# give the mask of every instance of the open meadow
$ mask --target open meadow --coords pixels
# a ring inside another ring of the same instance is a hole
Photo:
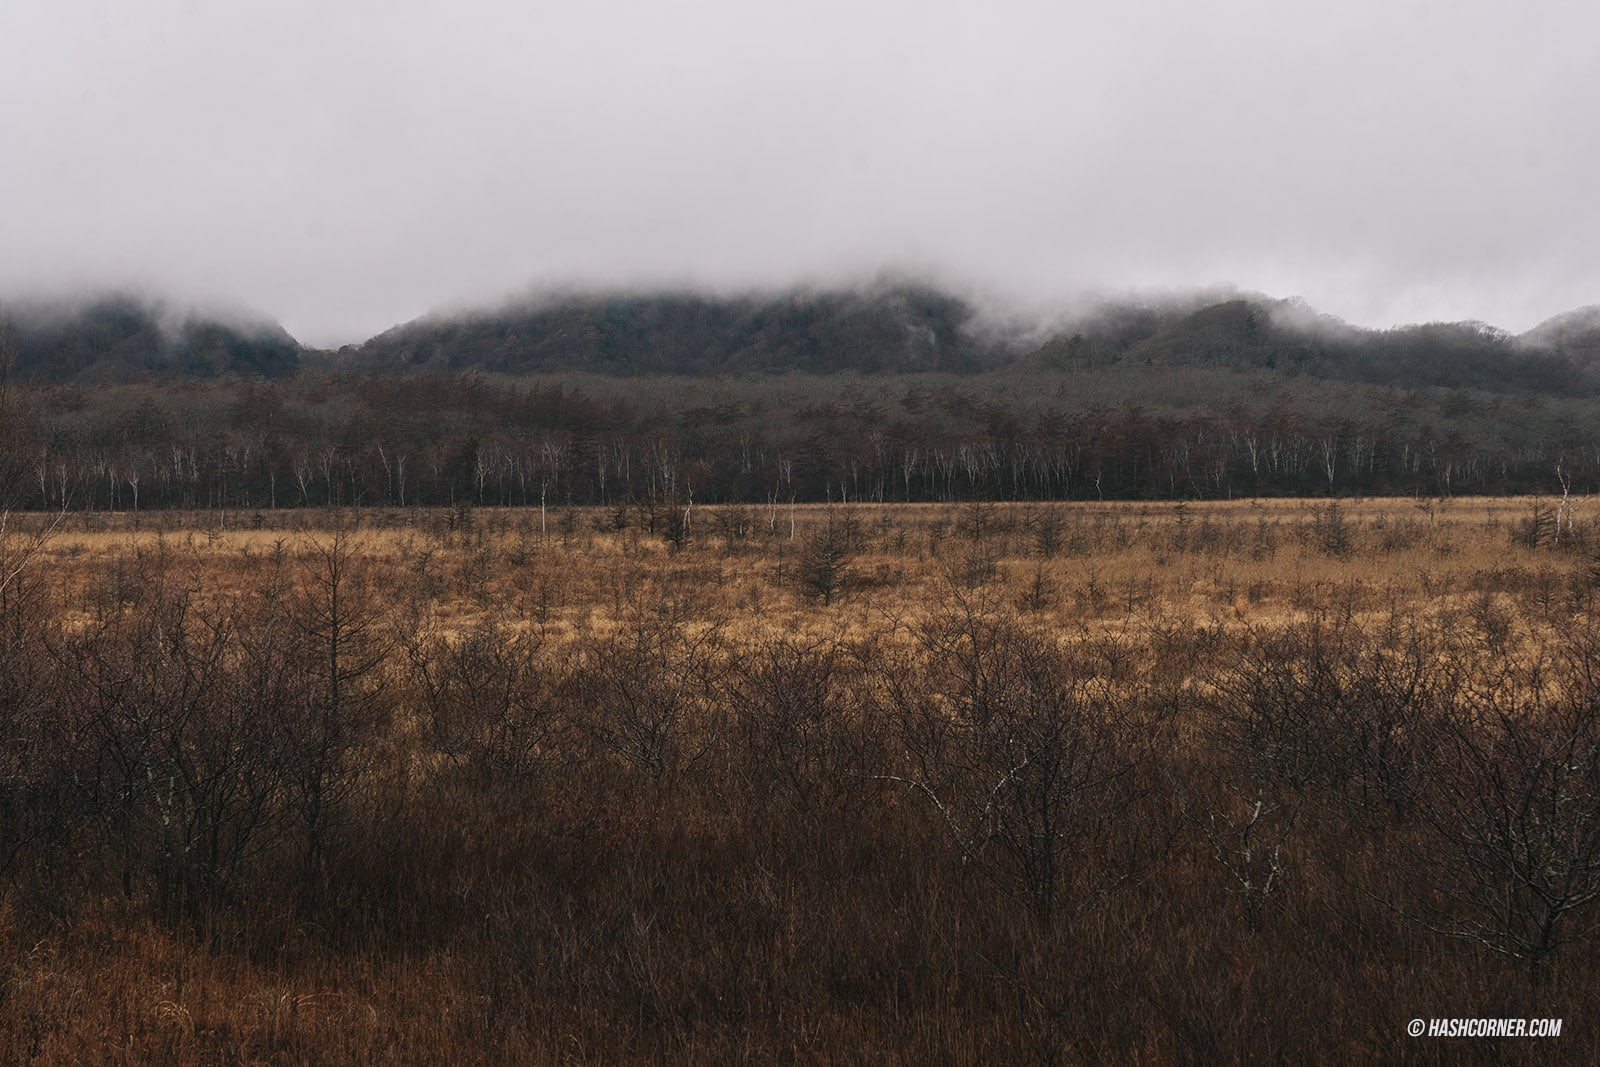
[[[549,507],[12,514],[0,536],[0,1062],[1006,1063],[1600,1059],[1600,502],[1546,497],[1134,503]],[[1406,1036],[1408,1021],[1436,1017],[1563,1018],[1558,1039],[1468,1042]]]

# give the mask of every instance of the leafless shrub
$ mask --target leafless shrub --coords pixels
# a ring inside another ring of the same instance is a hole
[[[1105,844],[1124,789],[1130,785],[1136,747],[1121,710],[1049,640],[968,604],[929,623],[919,633],[919,656],[912,662],[890,663],[882,673],[884,695],[906,753],[905,770],[880,776],[906,785],[929,802],[945,824],[962,861],[1025,900],[1040,923],[1050,923],[1068,887],[1087,874],[1087,860]]]
[[[24,849],[43,837],[58,835],[65,798],[50,714],[52,684],[45,647],[49,630],[48,605],[43,585],[36,575],[19,570],[0,592],[0,879],[8,875]],[[0,537],[0,560],[5,547],[4,537]]]
[[[1292,793],[1351,803],[1361,812],[1382,817],[1405,816],[1414,804],[1421,744],[1435,703],[1459,683],[1450,659],[1433,634],[1414,623],[1372,637],[1349,622],[1317,618],[1287,628],[1257,631],[1239,661],[1222,665],[1214,683],[1217,696],[1211,712],[1211,737],[1221,752],[1231,752],[1249,779],[1283,786]]]
[[[543,635],[537,630],[507,627],[490,617],[457,638],[431,631],[412,635],[405,646],[418,696],[424,729],[431,748],[459,767],[466,767],[495,778],[524,782],[537,776],[554,756],[553,743],[562,722],[556,708],[552,672],[548,667]]]
[[[1597,931],[1593,907],[1600,898],[1600,701],[1570,695],[1551,701],[1532,700],[1507,708],[1463,699],[1438,721],[1438,753],[1428,767],[1429,792],[1422,810],[1433,848],[1418,872],[1429,891],[1412,915],[1429,928],[1526,962],[1536,982],[1549,959],[1566,944],[1591,937]]]
[[[169,583],[137,610],[105,616],[66,638],[56,652],[65,676],[55,695],[70,747],[77,755],[70,771],[89,813],[121,859],[123,890],[131,892],[136,879],[150,878],[162,913],[194,915],[231,899],[240,869],[266,845],[283,784],[274,729],[277,708],[268,705],[238,662],[235,619],[225,610],[199,608],[192,589]]]
[[[1349,741],[1342,731],[1341,710],[1347,701],[1347,678],[1343,669],[1349,656],[1343,642],[1356,639],[1351,632],[1317,622],[1285,631],[1259,631],[1237,665],[1225,666],[1216,683],[1217,700],[1211,720],[1212,739],[1220,751],[1229,753],[1249,779],[1279,783],[1296,793],[1327,785],[1348,762],[1337,754]]]
[[[572,681],[576,714],[585,732],[600,746],[640,768],[659,782],[672,777],[707,754],[720,731],[715,693],[723,671],[723,623],[692,618],[685,601],[664,594],[653,602],[643,595],[632,600],[617,632],[595,638],[580,651]]]
[[[1268,906],[1274,901],[1292,864],[1286,848],[1296,825],[1302,798],[1293,794],[1272,796],[1265,785],[1258,781],[1250,788],[1216,785],[1197,796],[1180,790],[1180,809],[1184,819],[1202,835],[1212,855],[1230,879],[1230,890],[1238,897],[1244,924],[1251,933],[1259,932]]]
[[[738,757],[753,792],[782,798],[791,809],[805,813],[831,810],[856,794],[867,758],[863,750],[870,728],[859,713],[861,675],[860,650],[849,648],[838,640],[786,635],[771,638],[735,657],[729,691],[737,723]]]

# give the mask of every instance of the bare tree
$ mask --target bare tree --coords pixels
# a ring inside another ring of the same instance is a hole
[[[384,706],[386,680],[381,669],[388,655],[388,638],[381,626],[382,607],[367,580],[359,545],[347,523],[341,519],[330,537],[312,541],[301,558],[297,586],[289,606],[290,616],[301,637],[304,669],[309,679],[304,699],[285,709],[280,719],[288,762],[288,778],[304,836],[303,869],[307,891],[313,891],[321,878],[331,821],[351,793],[363,769],[360,762],[350,758],[377,725]]]

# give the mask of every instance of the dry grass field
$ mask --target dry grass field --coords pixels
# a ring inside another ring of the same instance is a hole
[[[417,578],[431,609],[464,624],[510,607],[567,622],[607,615],[617,582],[671,584],[683,578],[755,630],[827,625],[886,612],[901,618],[940,608],[952,588],[983,588],[1053,626],[1114,628],[1176,615],[1214,624],[1279,623],[1331,605],[1461,607],[1474,595],[1554,594],[1552,583],[1570,587],[1600,529],[1600,504],[1581,499],[1563,513],[1560,539],[1554,528],[1561,501],[1551,498],[1321,501],[1268,499],[1241,503],[964,504],[694,507],[678,544],[668,526],[682,516],[652,515],[639,509],[400,511],[385,510],[67,515],[57,524],[38,561],[62,580],[86,583],[115,561],[163,550],[203,572],[210,593],[233,589],[276,550],[298,555],[341,524],[358,543],[360,557],[398,584]],[[826,534],[836,524],[843,554],[840,612],[816,612],[818,593],[800,574],[806,550]],[[1532,543],[1528,535],[1536,509],[1549,519]]]
[[[294,511],[11,516],[0,547],[0,1061],[53,1063],[1222,1062],[1248,1060],[1593,1061],[1600,1057],[1600,626],[1600,503],[1504,498],[1203,503]],[[1432,1017],[1563,1018],[1559,1039],[1410,1039],[1407,1021]]]

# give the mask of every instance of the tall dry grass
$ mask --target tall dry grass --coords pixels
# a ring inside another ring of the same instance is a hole
[[[1593,618],[1600,530],[1584,507],[1553,531],[1533,500],[749,508],[390,512],[68,516],[0,601],[0,1059],[9,1062],[1004,1062],[1594,1059],[1600,840],[1600,637]],[[1432,1041],[1404,1035],[1411,1017],[1564,1017],[1557,1041]]]

